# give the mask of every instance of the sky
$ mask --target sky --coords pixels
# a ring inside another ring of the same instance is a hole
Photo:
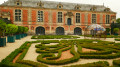
[[[117,13],[116,16],[118,18],[120,18],[120,0],[44,0],[47,1],[52,1],[65,2],[74,3],[87,4],[100,5],[102,5],[105,4],[103,5],[109,8],[113,11]],[[0,0],[0,4],[5,3],[3,2],[8,0]]]

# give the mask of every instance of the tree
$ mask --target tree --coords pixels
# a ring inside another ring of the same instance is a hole
[[[118,23],[120,23],[120,18],[119,18],[115,21]]]
[[[109,33],[111,29],[110,28],[106,28],[106,32]]]
[[[18,26],[17,26],[13,24],[7,24],[7,27],[6,32],[8,35],[12,35],[16,33],[18,30]]]
[[[5,34],[6,28],[6,23],[2,21],[0,21],[0,39],[3,35],[4,38]]]
[[[24,31],[23,30],[22,26],[18,26],[18,29],[16,33],[19,34],[20,34]]]
[[[29,28],[28,30],[28,27],[24,27],[24,33],[28,32]]]
[[[120,28],[114,28],[113,32],[114,31],[116,33],[118,33],[119,29]]]

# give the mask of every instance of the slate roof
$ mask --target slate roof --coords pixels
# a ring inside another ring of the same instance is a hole
[[[27,7],[40,7],[36,4],[40,2],[40,1],[45,4],[44,5],[43,7],[46,8],[57,9],[57,6],[60,2],[63,6],[63,9],[74,10],[76,5],[78,5],[82,8],[79,9],[85,11],[91,11],[89,10],[93,7],[96,7],[96,10],[94,11],[104,11],[105,8],[108,8],[102,5],[94,5],[86,4],[72,3],[61,2],[49,1],[35,0],[20,0],[18,1],[22,2],[22,6]],[[4,3],[0,5],[2,5],[5,6],[3,5],[8,6],[16,6],[15,2],[18,0],[9,0]],[[114,12],[112,11],[110,10],[110,12]]]

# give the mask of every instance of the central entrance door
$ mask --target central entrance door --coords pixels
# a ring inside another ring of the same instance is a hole
[[[45,35],[45,28],[40,26],[41,27],[37,27],[36,30],[36,34],[39,35]]]
[[[67,21],[67,25],[71,25],[71,18],[68,18]]]
[[[56,35],[64,35],[64,28],[62,27],[57,27],[56,30]]]

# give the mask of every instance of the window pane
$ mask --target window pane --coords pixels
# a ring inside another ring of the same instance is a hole
[[[62,12],[58,12],[58,22],[62,22]]]
[[[76,13],[76,23],[80,23],[80,13]]]
[[[21,21],[21,10],[20,9],[16,9],[15,12],[15,21]]]
[[[43,22],[43,11],[38,11],[38,17],[39,21],[37,22]]]
[[[15,16],[15,21],[18,21],[18,16]]]

